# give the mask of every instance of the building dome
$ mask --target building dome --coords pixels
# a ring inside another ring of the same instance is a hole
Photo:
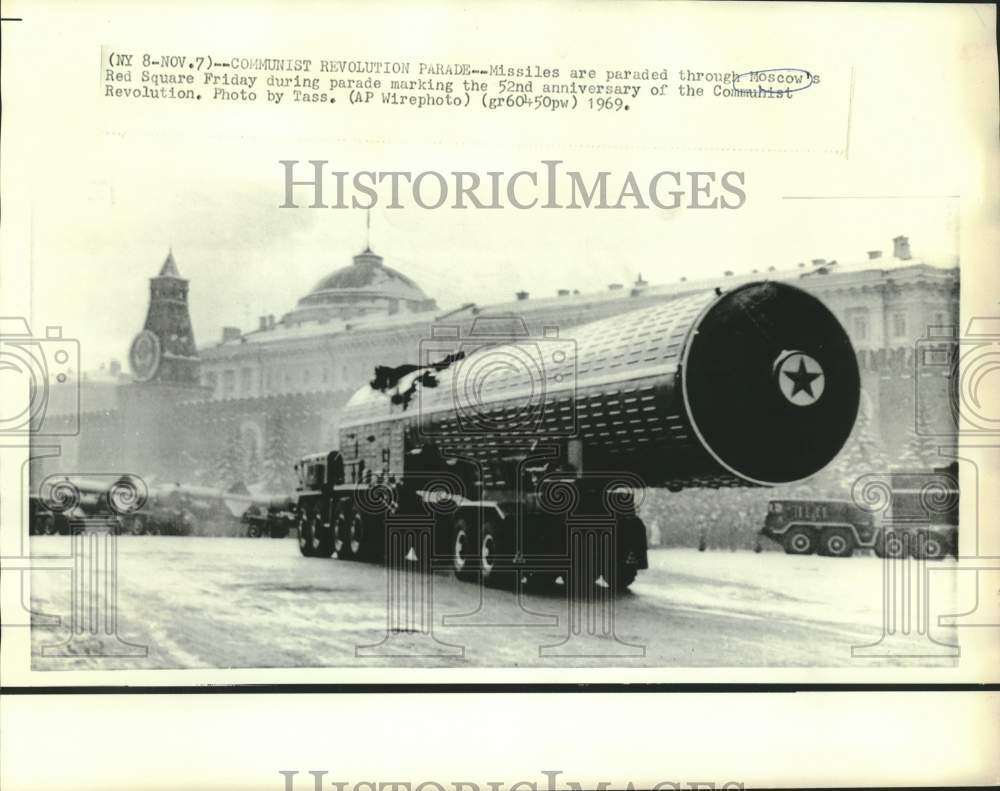
[[[317,320],[345,319],[370,315],[391,315],[402,312],[417,312],[436,309],[436,305],[413,280],[394,269],[384,265],[383,258],[367,249],[354,257],[351,265],[336,270],[322,278],[297,304],[296,309],[284,317],[284,323],[298,323]]]

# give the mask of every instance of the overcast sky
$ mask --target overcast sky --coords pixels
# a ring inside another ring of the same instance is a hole
[[[37,33],[59,43],[60,60],[52,62],[42,39],[33,52],[10,54],[57,76],[51,122],[26,125],[11,163],[31,186],[31,316],[35,325],[59,324],[82,344],[84,369],[127,356],[128,344],[144,321],[149,285],[171,246],[181,274],[191,280],[190,305],[198,345],[217,342],[224,324],[253,330],[260,314],[283,314],[325,274],[348,263],[366,244],[363,210],[278,209],[284,197],[282,159],[326,159],[337,170],[534,170],[547,158],[588,174],[609,170],[614,184],[632,170],[642,179],[662,170],[743,171],[747,200],[740,210],[531,211],[374,209],[371,220],[371,246],[446,308],[468,302],[506,302],[520,289],[540,297],[564,288],[592,291],[642,275],[651,284],[793,265],[816,257],[856,260],[873,248],[890,255],[892,236],[909,235],[914,255],[949,261],[959,250],[957,202],[944,197],[962,191],[959,141],[968,112],[940,60],[931,68],[909,44],[943,23],[928,9],[922,31],[872,25],[870,53],[878,68],[856,61],[853,92],[850,71],[811,10],[802,9],[802,38],[774,43],[773,62],[800,62],[805,51],[825,82],[784,106],[656,103],[649,97],[631,113],[596,115],[485,113],[442,110],[411,114],[379,107],[225,107],[105,100],[97,76],[97,48],[127,38],[111,27],[63,44],[70,25],[97,24],[81,13],[56,16]],[[635,19],[627,36],[550,47],[555,28],[533,27],[516,44],[537,61],[571,63],[573,58],[639,66],[664,62],[634,61],[634,52],[653,53],[672,35],[669,62],[740,68],[762,63],[758,42],[746,42],[735,6],[720,14],[711,48],[664,18],[660,27]],[[409,50],[358,48],[346,18],[335,40],[288,17],[273,24],[287,27],[283,54],[337,53],[384,57],[467,56],[500,59],[496,37],[456,16],[431,37],[399,37]],[[172,31],[165,27],[134,32],[196,47],[215,30],[209,22]],[[7,85],[5,74],[5,135],[18,134],[8,121],[33,96],[31,85]],[[275,30],[267,27],[237,43],[240,52],[265,52]],[[910,196],[904,199],[782,200],[796,196]],[[385,37],[414,23],[401,13],[386,23]],[[652,4],[635,4],[632,14],[658,15]],[[886,103],[889,88],[903,93],[898,102]],[[605,5],[588,13],[612,13]]]
[[[604,290],[610,282],[633,282],[638,275],[655,284],[770,267],[784,268],[819,257],[845,262],[864,257],[867,250],[878,249],[891,256],[893,236],[909,235],[914,254],[949,263],[959,248],[955,201],[947,199],[782,200],[757,188],[755,168],[746,168],[748,202],[740,210],[517,211],[472,211],[375,208],[371,218],[371,246],[392,266],[412,278],[444,309],[468,302],[508,302],[522,288],[537,296],[554,295],[557,289]],[[100,223],[79,225],[65,236],[66,218],[36,212],[33,311],[47,323],[63,322],[68,334],[82,339],[86,368],[115,357],[123,360],[131,338],[142,326],[148,297],[148,278],[154,276],[171,246],[181,274],[190,280],[190,308],[199,346],[217,341],[225,324],[253,330],[260,314],[284,314],[326,273],[348,264],[366,243],[364,210],[279,209],[282,176],[276,163],[261,162],[259,170],[272,175],[269,181],[211,179],[192,171],[189,180],[136,180],[127,172],[100,188],[108,215]],[[65,300],[65,287],[71,287],[74,299]]]

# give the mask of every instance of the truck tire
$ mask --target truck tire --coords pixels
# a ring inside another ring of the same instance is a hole
[[[482,581],[484,586],[500,588],[508,588],[513,587],[514,575],[512,566],[507,556],[505,531],[491,516],[484,516],[481,526],[481,537],[479,543],[479,552],[478,563]]]
[[[474,530],[464,516],[458,516],[454,522],[452,532],[452,566],[455,577],[464,581],[475,580],[477,564],[479,557],[475,549],[477,545]]]
[[[829,528],[822,531],[819,543],[819,554],[832,557],[850,557],[853,553],[855,546],[854,538],[850,531],[844,528]]]
[[[605,581],[616,593],[621,593],[627,590],[637,577],[638,569],[633,566],[622,566],[620,565],[615,576],[613,586],[606,578]]]
[[[806,555],[813,554],[816,550],[817,543],[815,533],[812,529],[803,527],[793,527],[787,532],[783,538],[782,543],[786,553],[796,555]]]
[[[353,510],[349,499],[343,498],[338,500],[334,508],[331,527],[331,537],[332,541],[331,554],[335,552],[338,559],[345,560],[351,558],[349,531]]]
[[[946,538],[942,535],[933,531],[918,533],[911,549],[911,553],[913,557],[931,560],[942,560],[949,552],[949,547]]]
[[[313,543],[311,533],[311,514],[307,511],[300,512],[297,524],[297,536],[300,553],[304,556],[309,557],[313,556]]]
[[[371,517],[367,517],[360,509],[352,509],[349,523],[347,528],[349,557],[359,560],[367,560],[371,554],[372,535],[372,526]]]
[[[257,525],[256,521],[250,521],[247,528],[247,536],[250,538],[256,538],[260,537],[261,532]]]
[[[269,526],[269,536],[273,539],[277,539],[286,538],[289,534],[289,529],[286,525],[276,526]]]
[[[898,559],[906,557],[909,553],[908,546],[911,541],[911,537],[907,534],[893,530],[883,531],[876,545],[876,553],[881,557],[886,557]]]
[[[332,526],[324,524],[321,510],[318,509],[312,513],[312,519],[310,531],[312,540],[312,556],[328,558],[332,556],[334,552],[334,539]]]
[[[600,577],[608,587],[613,589],[617,593],[624,592],[636,579],[638,570],[635,566],[627,565],[619,560],[621,553],[620,547],[614,553],[594,559],[600,563],[601,572]],[[609,568],[613,562],[615,568]]]

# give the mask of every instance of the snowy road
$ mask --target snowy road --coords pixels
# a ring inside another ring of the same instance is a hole
[[[124,536],[118,540],[118,634],[129,643],[146,647],[146,656],[127,658],[103,656],[112,643],[88,633],[68,644],[73,657],[43,656],[43,647],[65,641],[70,636],[70,573],[54,571],[32,574],[32,606],[35,613],[60,616],[61,626],[33,628],[33,665],[36,669],[240,667],[515,666],[589,667],[640,666],[870,666],[899,660],[852,658],[851,646],[877,643],[883,631],[883,563],[873,556],[848,559],[674,549],[650,550],[650,565],[628,592],[601,608],[585,609],[561,588],[516,595],[459,581],[444,573],[406,575],[403,593],[412,593],[413,607],[387,607],[387,576],[384,566],[300,556],[295,540],[155,537]],[[930,634],[939,642],[956,643],[955,632],[936,625],[939,612],[955,612],[953,574],[931,573]],[[32,555],[55,555],[69,551],[70,537],[48,536],[31,538]],[[387,612],[412,614],[404,624],[416,630],[387,632]],[[951,660],[921,659],[907,664],[948,664]],[[434,633],[420,632],[422,611]],[[928,567],[945,570],[951,560]]]

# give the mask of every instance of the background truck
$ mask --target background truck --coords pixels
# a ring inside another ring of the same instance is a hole
[[[872,549],[879,557],[903,557],[908,556],[940,559],[958,553],[958,517],[959,495],[957,479],[957,462],[948,467],[912,472],[896,471],[880,475],[863,476],[858,482],[862,504],[847,500],[802,498],[770,500],[761,534],[781,544],[788,554],[818,554],[839,557],[850,557],[856,549]]]
[[[769,502],[768,509],[761,535],[778,542],[788,554],[806,555],[815,553],[837,557],[850,557],[857,547],[875,548],[878,532],[875,526],[873,514],[858,508],[852,501],[831,499],[797,499],[774,499]]]
[[[240,519],[246,526],[247,537],[256,538],[267,536],[274,538],[286,538],[295,527],[296,523],[295,497],[287,495],[256,495],[253,502]]]

